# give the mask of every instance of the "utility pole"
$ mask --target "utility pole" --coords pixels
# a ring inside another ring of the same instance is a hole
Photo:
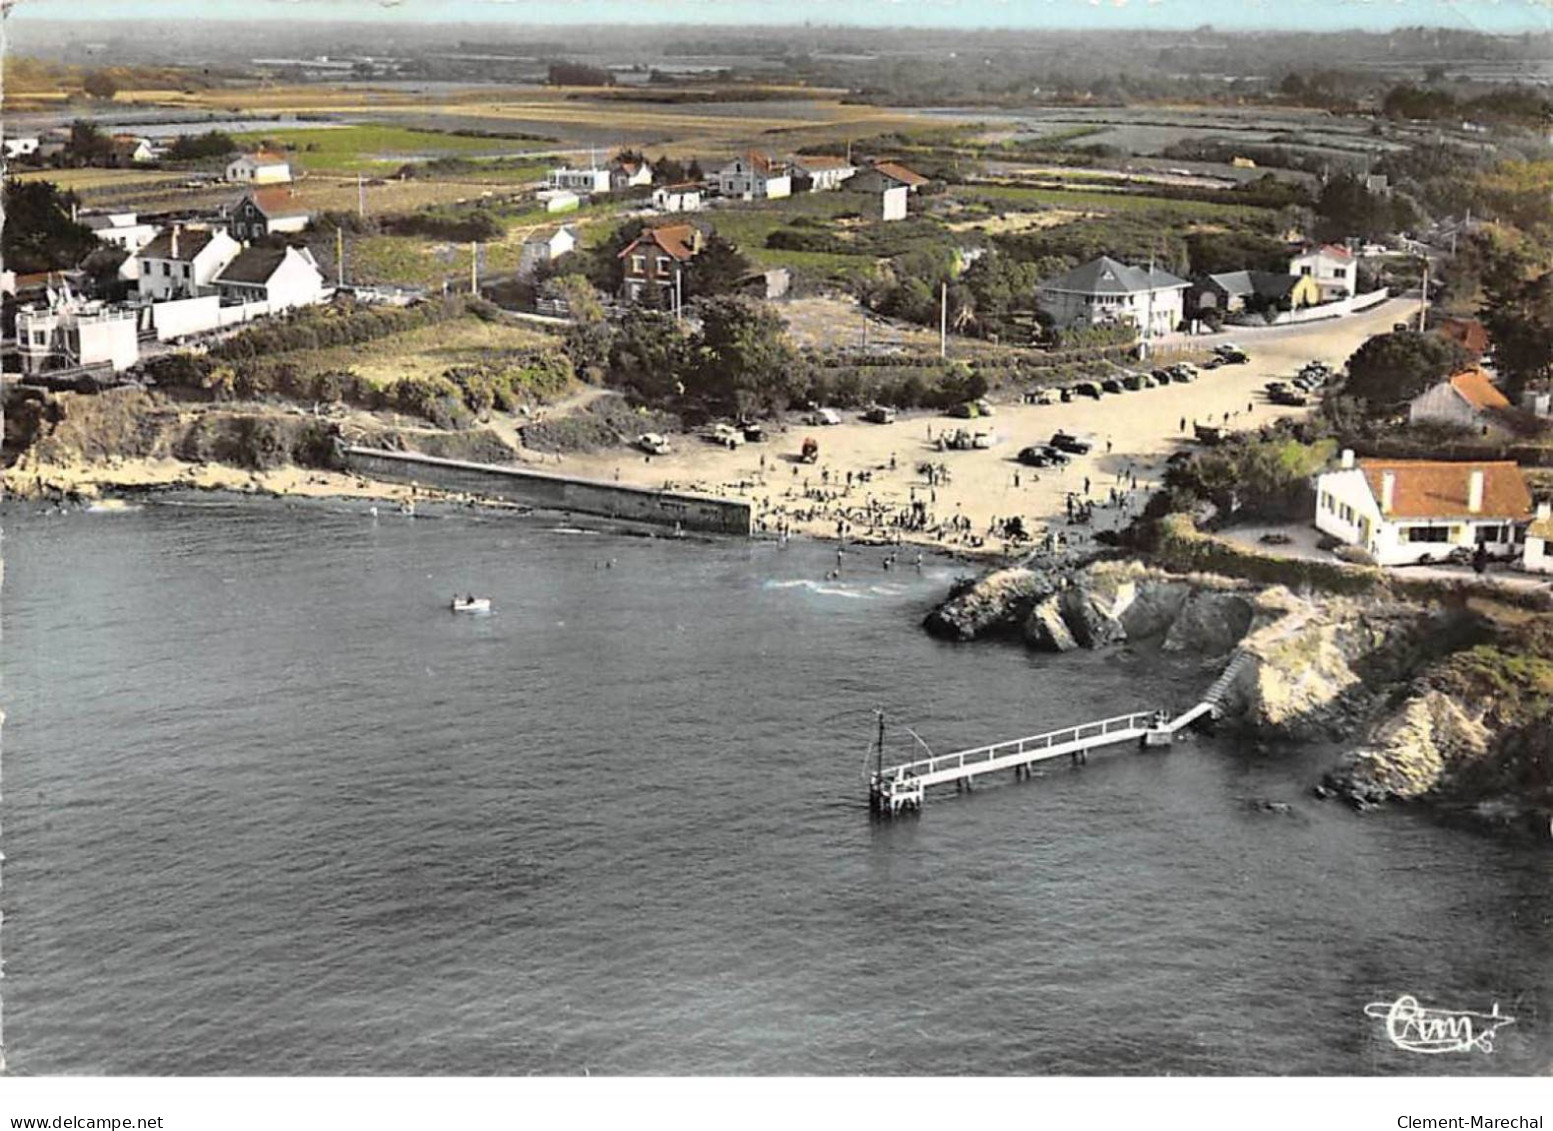
[[[878,731],[877,741],[875,782],[882,783],[882,760],[885,743],[885,714],[881,707],[875,709]]]
[[[682,290],[683,266],[676,264],[675,279],[675,292],[674,303],[676,323],[682,325],[683,294]]]
[[[1429,275],[1430,261],[1427,254],[1423,254],[1423,268],[1418,331],[1422,332],[1426,329],[1427,319]]]
[[[470,288],[471,295],[478,295],[478,268],[479,242],[471,242]]]
[[[358,171],[358,218],[365,219],[365,187],[363,175]]]
[[[343,228],[336,227],[336,236],[337,282],[337,287],[343,288],[345,283]]]
[[[941,359],[947,357],[947,281],[941,283],[940,342],[940,353]]]

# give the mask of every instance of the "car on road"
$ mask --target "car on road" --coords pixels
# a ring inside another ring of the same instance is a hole
[[[1077,434],[1059,430],[1053,434],[1049,442],[1050,446],[1062,452],[1078,455],[1085,455],[1092,451],[1094,444],[1093,437],[1085,434]]]

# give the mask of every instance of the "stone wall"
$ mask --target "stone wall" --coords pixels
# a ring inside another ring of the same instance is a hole
[[[341,458],[347,468],[369,478],[509,501],[536,507],[681,528],[690,531],[748,536],[752,531],[752,511],[747,502],[627,486],[519,468],[444,459],[424,455],[350,446],[342,449]]]

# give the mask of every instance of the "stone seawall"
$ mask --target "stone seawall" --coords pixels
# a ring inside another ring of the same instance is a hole
[[[536,507],[681,528],[690,531],[747,536],[752,533],[752,510],[747,502],[679,492],[659,491],[526,469],[445,459],[413,453],[348,446],[341,449],[341,458],[347,469],[373,479],[504,500]]]

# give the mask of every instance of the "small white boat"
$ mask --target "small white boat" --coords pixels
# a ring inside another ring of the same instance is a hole
[[[451,603],[451,611],[455,613],[490,614],[492,605],[490,599],[471,596],[464,597],[454,597]]]

